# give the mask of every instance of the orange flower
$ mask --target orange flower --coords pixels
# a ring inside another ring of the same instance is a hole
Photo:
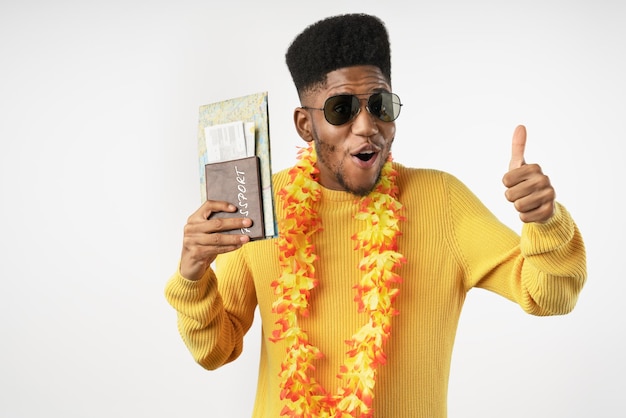
[[[285,340],[289,346],[281,368],[281,399],[288,401],[280,415],[295,418],[344,418],[357,416],[371,418],[377,367],[387,362],[383,347],[389,337],[391,329],[391,317],[399,313],[391,305],[399,291],[392,286],[402,279],[392,271],[406,260],[397,250],[402,205],[396,199],[398,191],[395,181],[397,174],[391,164],[391,156],[383,167],[380,180],[371,195],[358,199],[359,211],[355,218],[365,222],[365,227],[351,237],[356,241],[355,250],[363,250],[363,257],[357,267],[364,272],[360,281],[355,287],[357,309],[369,315],[369,319],[347,342],[346,358],[337,376],[342,382],[335,395],[330,394],[310,375],[315,369],[313,362],[323,356],[319,349],[308,342],[308,336],[298,325],[298,316],[307,316],[309,294],[317,285],[313,263],[317,258],[311,236],[323,227],[314,206],[321,196],[321,187],[317,181],[316,155],[313,147],[300,148],[298,163],[289,172],[291,182],[278,192],[287,216],[280,223],[277,244],[280,250],[279,263],[283,274],[271,284],[277,296],[272,308],[279,318],[269,340],[275,342]]]

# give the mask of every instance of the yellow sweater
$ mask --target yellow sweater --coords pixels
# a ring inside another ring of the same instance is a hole
[[[452,350],[459,317],[467,292],[473,287],[486,288],[515,302],[532,315],[559,315],[572,311],[586,278],[585,248],[580,233],[566,210],[558,203],[555,215],[547,224],[524,224],[521,237],[499,222],[464,185],[451,175],[435,170],[413,169],[394,164],[398,172],[399,199],[404,205],[406,221],[402,222],[398,248],[408,261],[397,271],[403,278],[395,305],[400,314],[392,319],[391,337],[385,347],[388,363],[379,367],[374,400],[375,418],[418,417],[445,418],[447,414],[447,390]],[[200,281],[192,282],[175,273],[166,286],[166,298],[178,312],[180,333],[196,361],[206,369],[214,369],[236,359],[241,352],[243,336],[251,326],[257,304],[262,318],[262,341],[257,392],[253,418],[278,418],[283,405],[279,396],[279,373],[286,346],[268,341],[277,318],[270,310],[275,297],[270,283],[279,276],[277,240],[269,239],[247,243],[240,250],[217,257],[215,272],[210,269]],[[353,287],[359,280],[358,263],[363,255],[354,251],[352,236],[363,225],[353,218],[357,208],[350,193],[324,189],[319,209],[324,229],[313,239],[320,259],[315,263],[319,286],[311,292],[310,317],[300,321],[313,343],[326,355],[316,363],[315,378],[333,394],[338,383],[335,377],[344,358],[347,340],[366,320],[357,312]],[[274,175],[274,190],[280,190],[289,179],[285,170]],[[281,203],[277,202],[277,219],[283,218]]]

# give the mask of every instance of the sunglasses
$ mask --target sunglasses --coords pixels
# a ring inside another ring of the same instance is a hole
[[[361,109],[361,100],[358,96],[362,95],[343,94],[330,97],[326,100],[323,108],[317,108],[302,106],[303,109],[322,110],[328,123],[335,125],[342,125],[349,122],[357,116]],[[393,93],[385,92],[371,94],[367,100],[366,108],[370,114],[385,122],[392,122],[398,118],[402,106],[399,96]]]

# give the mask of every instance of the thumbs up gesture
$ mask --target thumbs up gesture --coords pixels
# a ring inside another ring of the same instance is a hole
[[[520,219],[526,223],[534,222],[543,223],[548,221],[554,213],[555,192],[548,177],[544,175],[539,164],[526,164],[524,156],[526,141],[526,128],[520,124],[513,133],[511,159],[509,165],[509,171],[503,176],[503,182],[507,189],[505,193],[506,199],[513,203],[515,208],[519,213]]]

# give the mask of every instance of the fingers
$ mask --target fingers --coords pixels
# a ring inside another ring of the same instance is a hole
[[[536,164],[526,164],[518,169],[510,172],[505,175],[503,179],[504,184],[508,188],[505,193],[505,197],[514,204],[515,209],[520,213],[520,219],[524,222],[536,222],[543,223],[550,219],[554,212],[555,191],[551,184],[549,177],[543,174],[540,166]]]
[[[220,212],[228,212],[233,213],[237,210],[235,206],[227,202],[219,201],[206,201],[196,212],[189,217],[185,229],[185,235],[191,235],[196,234],[200,236],[204,235],[241,229],[250,227],[253,223],[250,219],[238,216],[228,217],[223,217],[211,216]]]
[[[195,263],[208,264],[212,263],[217,255],[233,251],[239,248],[250,240],[247,235],[239,234],[229,234],[219,233],[222,231],[209,232],[204,228],[195,228],[188,224],[185,228],[185,232],[183,240],[183,260]],[[242,227],[250,226],[251,220],[247,219],[239,222]],[[219,223],[227,219],[221,219],[213,221],[207,221],[207,224],[216,222]],[[226,224],[231,222],[222,222]]]
[[[509,164],[509,170],[503,178],[504,185],[508,188],[505,193],[506,199],[513,203],[522,221],[526,223],[533,222],[543,223],[550,219],[554,212],[555,193],[548,177],[543,174],[538,164],[527,164],[524,157],[527,137],[525,125],[517,125],[512,137],[511,158]]]
[[[236,250],[249,241],[249,236],[242,234],[226,234],[225,231],[237,230],[250,227],[252,223],[251,219],[240,217],[207,219],[211,214],[219,212],[236,212],[236,207],[226,202],[207,201],[193,214],[189,217],[184,229],[183,246],[181,258],[180,272],[183,277],[192,280],[200,279],[217,255]]]
[[[231,213],[236,211],[236,207],[228,202],[222,201],[216,201],[208,200],[195,212],[188,218],[188,223],[202,222],[208,219],[212,213],[217,212],[229,212]]]
[[[515,128],[512,140],[512,144],[511,157],[509,165],[509,170],[514,170],[512,169],[518,168],[525,164],[524,154],[525,150],[526,142],[526,129],[524,125],[520,125]]]
[[[554,201],[550,200],[543,203],[539,206],[534,209],[530,210],[523,211],[519,210],[519,217],[522,222],[527,223],[545,223],[553,216],[554,212]]]

